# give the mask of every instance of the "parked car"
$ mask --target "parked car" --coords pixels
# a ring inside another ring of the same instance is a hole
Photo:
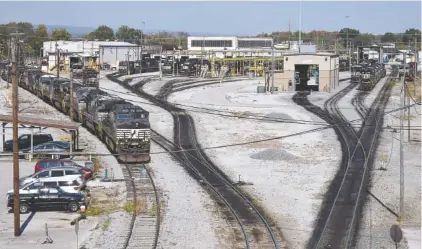
[[[34,146],[51,141],[53,141],[53,138],[51,134],[33,134],[33,146]],[[19,149],[31,147],[31,134],[22,134],[18,139],[18,147]],[[8,140],[4,142],[3,151],[8,151],[12,152],[13,150],[13,140]]]
[[[19,209],[20,213],[24,214],[29,212],[38,210],[46,208],[50,208],[62,210],[67,210],[71,212],[77,212],[81,206],[86,204],[84,195],[79,193],[69,193],[64,191],[60,188],[56,187],[45,187],[43,188],[38,188],[34,193],[22,194],[19,195],[20,201],[20,205]],[[14,206],[14,197],[12,194],[8,194],[7,199],[7,207],[13,210]]]
[[[50,157],[50,156],[55,159],[66,158],[70,157],[70,155],[62,155],[58,154],[54,155],[48,155],[48,153],[68,153],[70,149],[66,148],[65,148],[61,145],[54,143],[46,142],[48,143],[44,143],[34,146],[32,149],[34,156],[39,157]],[[28,148],[20,150],[21,153],[30,153],[31,151],[31,147]],[[29,159],[29,154],[26,154],[24,158]]]
[[[85,174],[85,179],[91,179],[93,176],[93,169],[87,166],[93,163],[89,162],[86,162],[84,166],[78,164],[70,160],[62,159],[44,159],[38,161],[35,166],[35,170],[34,171],[35,173],[45,169],[51,168],[64,167],[75,167],[79,168],[83,170]]]
[[[34,179],[28,183],[20,186],[19,192],[20,194],[33,193],[41,187],[59,187],[63,189],[63,191],[73,193],[78,193],[86,188],[86,182],[81,179],[80,176],[74,175],[69,176],[42,178]],[[13,193],[13,189],[8,191],[8,193]]]
[[[62,148],[68,149],[70,148],[70,144],[69,142],[61,141],[51,141],[43,144],[53,144],[58,146]]]
[[[82,169],[75,167],[60,167],[58,168],[51,168],[40,171],[26,177],[24,177],[20,179],[20,184],[23,185],[42,178],[51,178],[76,175],[80,177],[80,178],[85,180],[85,173]]]

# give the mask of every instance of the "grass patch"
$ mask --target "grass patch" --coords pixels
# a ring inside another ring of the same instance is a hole
[[[132,213],[135,211],[136,216],[138,216],[141,212],[145,212],[146,206],[146,202],[143,200],[139,200],[136,202],[136,206],[135,203],[132,201],[128,201],[124,204],[123,208],[126,212],[131,213]]]
[[[157,208],[156,203],[153,203],[152,206],[148,211],[148,215],[151,216],[156,216],[157,212]]]
[[[110,210],[105,209],[105,208],[94,206],[90,206],[86,211],[86,215],[89,216],[96,216],[104,214],[110,213]]]
[[[93,170],[95,175],[101,170],[104,168],[104,167],[98,158],[97,157],[94,161],[94,166]]]
[[[135,207],[134,203],[133,201],[129,201],[125,203],[123,207],[123,209],[127,212],[132,213],[134,211]]]
[[[103,232],[104,231],[107,231],[111,223],[111,219],[109,218],[107,218],[107,219],[104,223],[102,227]]]

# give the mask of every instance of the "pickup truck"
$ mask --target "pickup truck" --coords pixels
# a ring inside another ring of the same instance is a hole
[[[71,212],[75,212],[79,210],[81,206],[86,206],[85,197],[83,194],[75,193],[67,193],[57,187],[51,187],[49,188],[41,188],[31,193],[20,193],[20,205],[19,210],[21,214],[23,214],[41,209],[67,210]],[[7,207],[13,211],[14,205],[14,197],[13,193],[7,193]]]

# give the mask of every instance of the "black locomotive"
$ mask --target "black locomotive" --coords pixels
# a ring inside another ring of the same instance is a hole
[[[363,90],[365,91],[372,90],[375,85],[384,77],[386,76],[386,71],[384,65],[376,62],[371,61],[369,62],[364,62],[360,64],[361,68],[360,69],[360,81],[358,81],[359,85],[359,90]]]
[[[149,121],[149,113],[140,107],[121,99],[113,97],[98,88],[98,84],[94,87],[90,84],[82,84],[85,82],[73,82],[73,94],[71,94],[70,87],[70,80],[65,78],[57,78],[56,76],[44,73],[39,70],[31,70],[25,69],[18,72],[19,78],[19,85],[23,88],[31,92],[63,113],[68,115],[70,110],[71,97],[73,97],[74,120],[80,122],[85,126],[109,147],[113,153],[118,154],[117,159],[122,162],[135,163],[150,162],[150,139],[151,133]],[[0,73],[3,80],[11,80],[7,66],[3,66]]]

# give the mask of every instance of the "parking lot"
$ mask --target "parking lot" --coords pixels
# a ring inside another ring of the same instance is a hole
[[[76,248],[76,236],[74,226],[70,225],[71,220],[77,217],[78,213],[71,213],[63,211],[42,211],[21,215],[21,227],[22,235],[19,237],[14,237],[13,213],[8,213],[6,194],[8,190],[13,188],[12,178],[13,174],[13,166],[11,158],[0,158],[0,193],[4,194],[3,198],[0,198],[0,248],[44,248],[47,246],[42,244],[45,240],[46,236],[45,229],[45,224],[47,223],[49,235],[54,242],[49,248]],[[88,220],[82,220],[79,227],[79,241],[83,241],[89,234],[89,230],[93,229],[96,225],[95,218],[90,217]],[[34,166],[36,162],[29,162],[25,160],[20,160],[20,177],[26,176],[34,172]]]

